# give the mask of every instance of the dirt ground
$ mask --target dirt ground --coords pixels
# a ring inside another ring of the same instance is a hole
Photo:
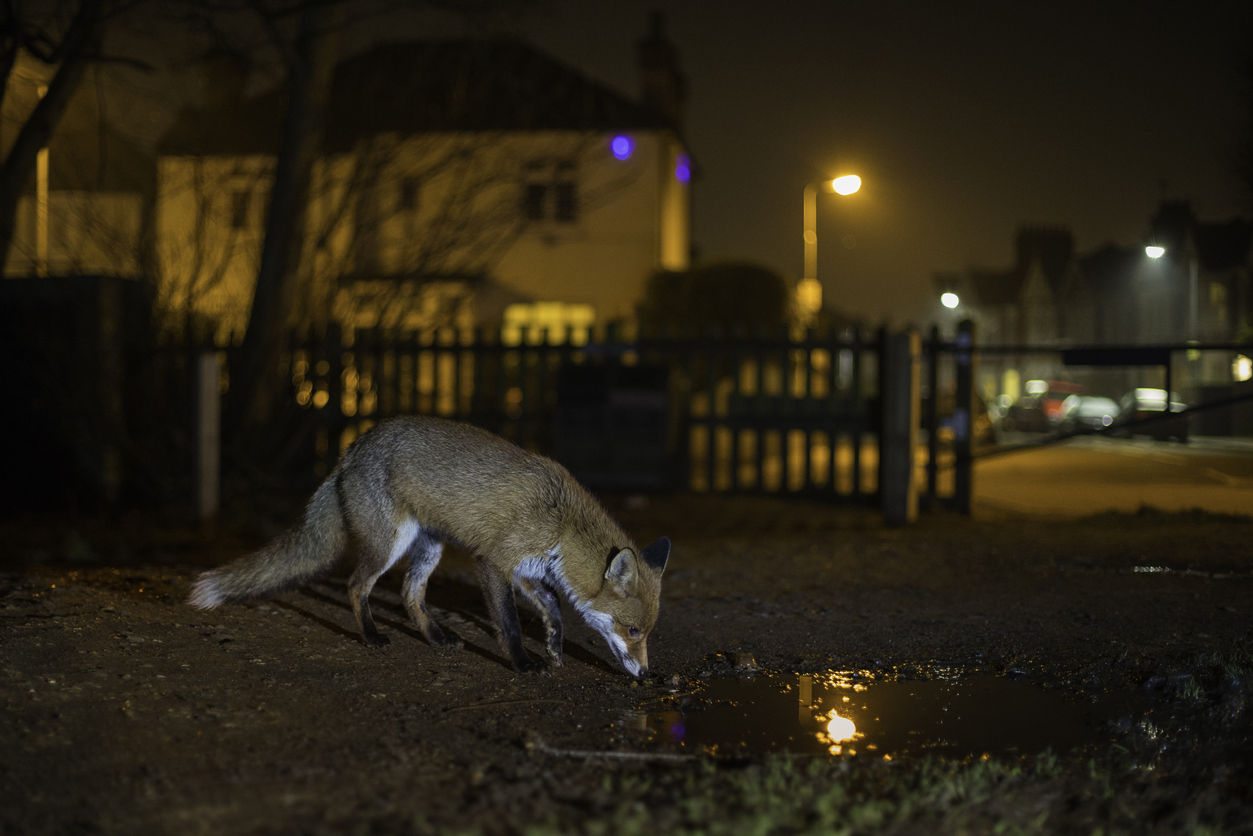
[[[195,573],[263,543],[278,527],[225,522],[214,536],[138,519],[107,522],[15,521],[0,526],[0,700],[0,833],[199,833],[894,832],[1253,832],[1253,731],[1247,709],[1253,642],[1253,524],[1245,518],[1145,512],[1066,522],[926,516],[910,529],[885,530],[873,513],[802,501],[681,496],[609,499],[609,508],[641,544],[665,533],[674,541],[659,620],[649,646],[652,679],[634,685],[567,608],[566,665],[548,675],[516,675],[495,645],[467,556],[450,551],[433,579],[428,597],[437,618],[466,641],[464,650],[432,649],[405,620],[395,578],[385,578],[375,593],[375,614],[393,642],[383,651],[365,648],[356,634],[340,574],[271,601],[201,612],[183,604]],[[766,756],[633,759],[587,753],[673,753],[630,732],[623,718],[633,708],[678,704],[710,675],[730,675],[744,652],[769,670],[854,670],[924,677],[932,665],[1017,677],[1080,700],[1124,686],[1161,691],[1165,702],[1153,722],[1113,730],[1109,747],[1021,763],[893,763],[857,758],[810,764]],[[542,659],[540,620],[522,612],[530,651]],[[1154,565],[1181,571],[1134,571]]]

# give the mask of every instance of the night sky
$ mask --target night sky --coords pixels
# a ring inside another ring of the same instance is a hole
[[[638,93],[633,44],[647,28],[650,9],[663,8],[691,87],[685,134],[703,175],[695,186],[694,237],[701,259],[748,258],[797,277],[802,270],[802,189],[812,179],[852,171],[864,177],[863,192],[851,198],[819,196],[819,274],[831,303],[872,320],[929,322],[933,313],[931,275],[972,265],[1005,266],[1012,257],[1012,234],[1024,223],[1070,226],[1082,253],[1110,240],[1127,245],[1141,240],[1147,220],[1163,197],[1190,199],[1202,218],[1218,221],[1249,207],[1229,171],[1230,150],[1242,114],[1243,64],[1253,56],[1253,3],[994,3],[668,2],[548,2],[510,26],[533,43],[626,93]]]

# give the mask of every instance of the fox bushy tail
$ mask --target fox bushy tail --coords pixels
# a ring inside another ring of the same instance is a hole
[[[202,573],[194,585],[187,603],[203,609],[211,609],[222,604],[269,596],[293,588],[329,571],[343,552],[346,541],[346,530],[337,487],[337,474],[333,473],[321,485],[310,500],[301,522],[258,551],[215,570]]]

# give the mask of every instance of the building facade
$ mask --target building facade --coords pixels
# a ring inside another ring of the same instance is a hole
[[[660,269],[681,270],[688,267],[690,162],[679,129],[682,81],[659,28],[639,43],[644,92],[640,101],[631,100],[521,43],[472,41],[389,43],[339,62],[332,82],[327,130],[312,178],[292,326],[413,329],[477,325],[574,329],[631,317],[648,276]],[[244,71],[217,64],[218,90],[207,107],[186,111],[162,141],[158,165],[155,241],[163,311],[211,323],[221,337],[242,332],[247,320],[266,221],[265,210],[279,138],[281,103],[277,94],[239,98]]]
[[[1009,346],[1144,345],[1239,342],[1253,337],[1253,290],[1250,283],[1253,225],[1240,218],[1216,224],[1199,220],[1185,201],[1166,201],[1149,221],[1144,243],[1126,246],[1107,244],[1084,256],[1077,253],[1069,229],[1025,227],[1017,234],[1015,264],[1002,270],[975,268],[960,273],[935,276],[935,294],[956,293],[961,302],[955,312],[936,309],[939,319],[973,318],[978,328],[980,343]],[[978,387],[986,400],[1017,401],[1026,379],[1078,380],[1107,395],[1137,385],[1161,385],[1162,369],[1066,369],[1056,353],[984,354]],[[1173,368],[1172,386],[1194,401],[1202,387],[1219,387],[1245,379],[1238,351],[1191,352]],[[1146,243],[1164,250],[1156,259],[1146,253]]]

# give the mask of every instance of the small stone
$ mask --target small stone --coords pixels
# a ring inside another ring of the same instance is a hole
[[[671,687],[678,687],[681,683],[681,677],[677,674],[672,674],[667,680],[667,684]]]

